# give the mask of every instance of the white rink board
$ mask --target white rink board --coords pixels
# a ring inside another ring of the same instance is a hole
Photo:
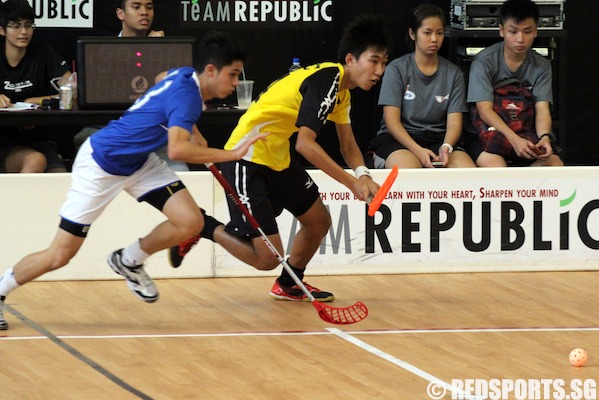
[[[318,185],[325,204],[329,207],[333,221],[329,235],[308,268],[311,275],[327,274],[410,273],[568,270],[598,269],[599,227],[599,167],[530,168],[401,170],[391,190],[393,198],[387,199],[373,220],[379,227],[380,236],[374,235],[372,227],[367,228],[367,214],[365,204],[354,199],[351,192],[319,171],[310,171]],[[216,272],[218,276],[254,275],[252,271],[219,248],[215,251],[218,262]],[[290,214],[284,213],[278,220],[285,244],[296,228]],[[379,183],[383,182],[390,170],[379,170],[372,173]],[[226,204],[217,202],[215,207],[220,216],[226,214]],[[365,251],[368,236],[374,250]]]
[[[401,170],[391,192],[395,199],[387,199],[369,226],[365,204],[355,200],[348,190],[319,171],[310,171],[332,216],[333,225],[321,248],[309,266],[308,274],[351,274],[578,270],[599,269],[596,261],[599,244],[599,167],[564,167],[560,168],[528,168],[437,170]],[[0,258],[3,271],[25,255],[46,247],[54,237],[59,221],[58,212],[70,185],[70,174],[0,174],[0,183],[5,188],[1,213],[3,225]],[[122,192],[92,227],[83,248],[67,267],[43,276],[44,280],[94,279],[121,279],[106,265],[105,258],[110,251],[126,246],[164,220],[163,215],[145,203],[140,204]],[[241,263],[212,242],[201,240],[178,270],[169,268],[165,250],[149,258],[147,271],[156,278],[255,276],[276,275],[281,270],[263,272]],[[210,172],[187,172],[179,174],[200,205],[223,222],[230,220],[224,194]],[[286,211],[278,220],[285,246],[293,238],[294,220]],[[390,170],[373,171],[374,178],[381,184]],[[365,251],[368,238],[371,248]]]
[[[71,182],[70,174],[0,174],[0,185],[5,188],[1,207],[2,235],[0,246],[0,264],[2,272],[8,267],[13,265],[27,254],[41,250],[49,245],[57,230],[60,220],[58,212],[65,198]],[[121,193],[108,207],[91,228],[88,236],[81,249],[69,265],[45,275],[39,280],[64,280],[123,279],[112,271],[105,261],[107,254],[115,250],[129,245],[137,238],[145,236],[157,225],[166,219],[163,215],[147,203],[139,203],[125,193]],[[205,240],[200,242],[186,260],[186,264],[177,269],[171,268],[168,264],[165,251],[158,252],[148,260],[147,272],[154,278],[177,277],[204,277],[213,276],[213,247],[211,242]],[[185,172],[179,174],[199,204],[211,212],[213,200],[213,179],[212,174]]]

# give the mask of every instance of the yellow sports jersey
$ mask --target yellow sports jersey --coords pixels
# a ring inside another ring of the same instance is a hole
[[[271,132],[265,140],[257,141],[250,149],[243,159],[280,171],[290,167],[290,137],[302,126],[309,127],[318,134],[325,122],[329,120],[337,124],[350,124],[350,90],[339,91],[339,85],[343,77],[344,71],[342,64],[326,62],[295,70],[274,82],[263,92],[258,97],[240,119],[224,148],[230,150],[235,148],[251,134],[262,132]]]

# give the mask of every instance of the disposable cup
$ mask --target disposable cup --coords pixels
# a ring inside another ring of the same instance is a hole
[[[252,100],[253,87],[254,81],[252,80],[241,80],[236,88],[238,105],[239,108],[247,109],[250,105]]]

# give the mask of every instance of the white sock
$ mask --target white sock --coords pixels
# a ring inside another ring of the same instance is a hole
[[[142,265],[144,262],[150,255],[143,251],[140,246],[140,240],[136,240],[136,241],[127,247],[123,249],[122,254],[122,259],[123,263],[127,266],[133,266]]]
[[[15,280],[14,275],[13,269],[11,266],[0,278],[0,296],[7,296],[11,292],[20,286]]]

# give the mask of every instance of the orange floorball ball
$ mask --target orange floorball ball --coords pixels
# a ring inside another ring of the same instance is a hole
[[[579,348],[575,348],[577,349],[572,350],[569,356],[570,363],[575,367],[579,367],[584,366],[588,358],[588,356],[585,350]]]

